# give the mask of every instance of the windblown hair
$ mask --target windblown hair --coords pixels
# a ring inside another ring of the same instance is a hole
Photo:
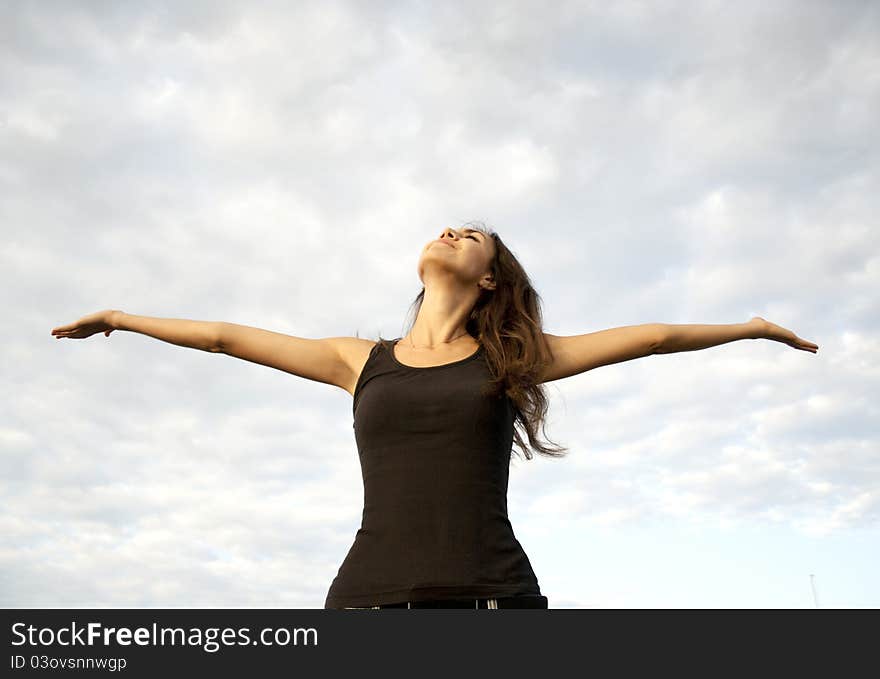
[[[481,232],[495,241],[496,255],[491,266],[496,286],[494,290],[483,290],[475,304],[465,325],[467,332],[483,346],[491,378],[483,389],[483,394],[501,398],[506,394],[511,400],[515,412],[514,441],[522,450],[529,461],[533,456],[516,426],[518,422],[530,445],[540,454],[554,458],[564,457],[567,448],[556,446],[546,435],[546,417],[548,402],[543,385],[536,381],[553,356],[543,336],[542,326],[541,299],[522,266],[496,233],[481,222],[468,222],[463,225]],[[414,325],[424,298],[424,286],[413,302],[415,309],[410,327]],[[539,426],[550,445],[538,441]]]

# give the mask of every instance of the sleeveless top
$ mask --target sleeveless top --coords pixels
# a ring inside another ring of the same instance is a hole
[[[393,343],[380,341],[372,349],[353,392],[353,425],[363,478],[364,500],[361,526],[327,594],[324,608],[360,607],[432,599],[485,598],[542,594],[526,553],[515,536],[507,513],[508,474],[514,427],[514,407],[509,397],[482,396],[480,389],[490,376],[481,345],[470,357],[439,366],[415,367],[401,364],[393,354]]]

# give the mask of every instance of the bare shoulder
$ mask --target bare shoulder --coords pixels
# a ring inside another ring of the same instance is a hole
[[[335,337],[327,339],[333,344],[347,368],[347,373],[345,383],[338,385],[353,396],[354,390],[363,368],[367,361],[371,351],[377,342],[369,339],[353,337]]]

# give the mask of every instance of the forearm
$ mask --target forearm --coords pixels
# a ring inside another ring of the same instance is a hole
[[[655,353],[671,353],[703,349],[741,339],[756,339],[758,335],[756,328],[750,323],[738,323],[736,324],[661,324],[660,342]]]
[[[139,333],[180,346],[216,353],[219,349],[219,336],[221,322],[204,321],[181,319],[160,318],[128,314],[121,311],[115,311],[111,318],[111,324],[118,330],[125,330]]]

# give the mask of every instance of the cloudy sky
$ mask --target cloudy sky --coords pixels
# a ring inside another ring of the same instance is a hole
[[[510,467],[509,516],[552,608],[880,607],[880,340],[880,204],[879,193],[880,7],[872,2],[519,2],[314,2],[240,3],[4,2],[0,30],[0,186],[3,414],[0,418],[0,604],[9,607],[320,607],[360,524],[363,496],[348,393],[239,359],[168,344],[133,332],[57,342],[49,331],[93,311],[114,308],[140,315],[235,322],[299,336],[397,337],[405,333],[421,249],[444,228],[475,219],[496,230],[522,262],[542,297],[546,332],[567,335],[638,323],[740,323],[758,314],[821,346],[816,356],[769,340],[740,341],[700,351],[652,356],[549,383],[548,436],[570,449],[564,460],[515,458]]]

